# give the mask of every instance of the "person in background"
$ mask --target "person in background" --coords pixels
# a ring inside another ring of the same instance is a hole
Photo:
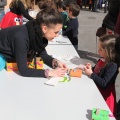
[[[67,25],[68,19],[69,21],[68,15],[66,11],[66,3],[64,1],[60,1],[62,2],[59,2],[57,8],[58,6],[58,11],[59,11],[63,21],[63,27],[62,29],[64,32],[67,27]]]
[[[69,7],[67,12],[68,12],[69,19],[67,27],[65,31],[63,31],[63,36],[67,36],[70,40],[72,44],[75,48],[77,51],[78,47],[78,30],[79,24],[77,16],[79,15],[80,11],[80,7],[76,4],[69,4]]]
[[[115,27],[115,31],[114,29],[115,34],[116,34],[120,35],[120,6],[119,9],[119,13],[117,19],[117,21]]]
[[[61,17],[58,12],[53,9],[47,10],[49,9],[44,9],[38,13],[35,20],[31,20],[29,21],[24,25],[19,26],[15,26],[7,28],[0,30],[0,54],[5,57],[6,61],[15,60],[15,61],[17,64],[20,75],[26,77],[48,77],[52,76],[56,77],[60,76],[64,76],[67,70],[67,66],[63,63],[58,60],[53,58],[52,56],[48,55],[45,49],[45,48],[48,44],[48,41],[52,41],[58,34],[59,31],[62,27],[62,21]],[[51,70],[49,69],[36,69],[28,68],[27,61],[28,57],[26,56],[30,55],[29,59],[30,58],[35,58],[36,60],[36,56],[38,56],[42,58],[44,63],[53,68],[55,68]]]
[[[57,11],[57,7],[54,1],[46,0],[41,0],[38,2],[38,6],[40,10],[51,8],[52,9],[56,9]]]
[[[109,30],[114,31],[117,20],[118,14],[119,14],[120,0],[110,0],[109,3],[109,10],[107,14],[103,20],[103,22],[102,26],[108,29],[107,30],[107,31],[111,31]]]
[[[65,4],[72,4],[70,3],[76,4],[77,2],[77,0],[63,0],[67,3]]]
[[[4,6],[8,5],[7,4],[7,1],[5,0],[0,0],[0,22],[1,20],[4,16],[5,14],[4,10]]]
[[[10,11],[6,13],[6,14],[3,18],[1,22],[1,27],[2,29],[5,28],[17,25],[22,25],[23,22],[22,19],[23,16],[29,20],[30,20],[34,19],[28,14],[28,10],[31,6],[31,2],[33,1],[29,0],[12,0],[12,1],[9,6],[10,7]]]
[[[120,65],[120,37],[113,35],[105,35],[99,38],[98,49],[98,53],[100,56],[100,58],[95,66],[92,69],[92,65],[89,63],[86,64],[84,68],[82,68],[82,69],[86,75],[88,75],[96,84],[98,88],[106,102],[114,116],[116,117],[116,98],[115,85],[115,81],[119,71],[118,69]],[[81,67],[77,67],[80,68],[81,70]]]
[[[97,29],[96,36],[100,37],[101,36],[105,34],[114,34],[114,31],[116,31],[115,28],[116,30],[115,26],[116,27],[118,15],[119,13],[120,4],[120,0],[109,0],[109,10],[105,17],[104,18],[102,22],[102,26]]]
[[[92,0],[92,10],[93,12],[97,12],[99,0]]]
[[[82,10],[82,0],[77,0],[77,3],[80,7]]]
[[[92,0],[89,0],[89,10],[93,9],[92,8]]]

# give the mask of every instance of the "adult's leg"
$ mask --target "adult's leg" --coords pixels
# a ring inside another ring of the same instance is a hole
[[[99,0],[95,0],[94,3],[94,12],[96,12],[98,7]]]
[[[92,10],[94,13],[94,1],[96,0],[92,0]]]

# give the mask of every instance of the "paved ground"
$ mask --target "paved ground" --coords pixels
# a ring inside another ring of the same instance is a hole
[[[104,17],[107,14],[102,11],[102,10],[96,13],[94,12],[89,11],[85,9],[81,10],[81,12],[79,16],[79,25],[80,23],[79,30],[79,43],[78,52],[81,57],[81,59],[82,57],[85,63],[88,62],[92,63],[94,65],[96,61],[98,58],[98,56],[96,54],[96,34],[95,36],[97,28],[101,26],[102,25],[102,21]],[[117,103],[120,99],[120,74],[119,74],[116,80],[116,89],[117,99]],[[120,116],[119,118],[116,120],[120,120]]]

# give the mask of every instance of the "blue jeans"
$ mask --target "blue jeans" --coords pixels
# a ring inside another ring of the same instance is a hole
[[[2,11],[0,11],[0,21],[1,21],[5,14],[4,10]]]

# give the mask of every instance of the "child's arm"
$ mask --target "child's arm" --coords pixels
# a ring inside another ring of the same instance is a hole
[[[96,84],[104,88],[105,87],[107,86],[109,82],[114,83],[118,73],[118,69],[117,64],[113,63],[112,63],[108,66],[107,67],[104,71],[100,71],[99,75],[98,75],[94,73],[92,73],[90,77],[92,78],[90,79],[93,79]]]
[[[25,8],[22,2],[20,1],[18,1],[18,7],[21,12],[22,15],[29,20],[33,20],[33,19],[29,14]]]

